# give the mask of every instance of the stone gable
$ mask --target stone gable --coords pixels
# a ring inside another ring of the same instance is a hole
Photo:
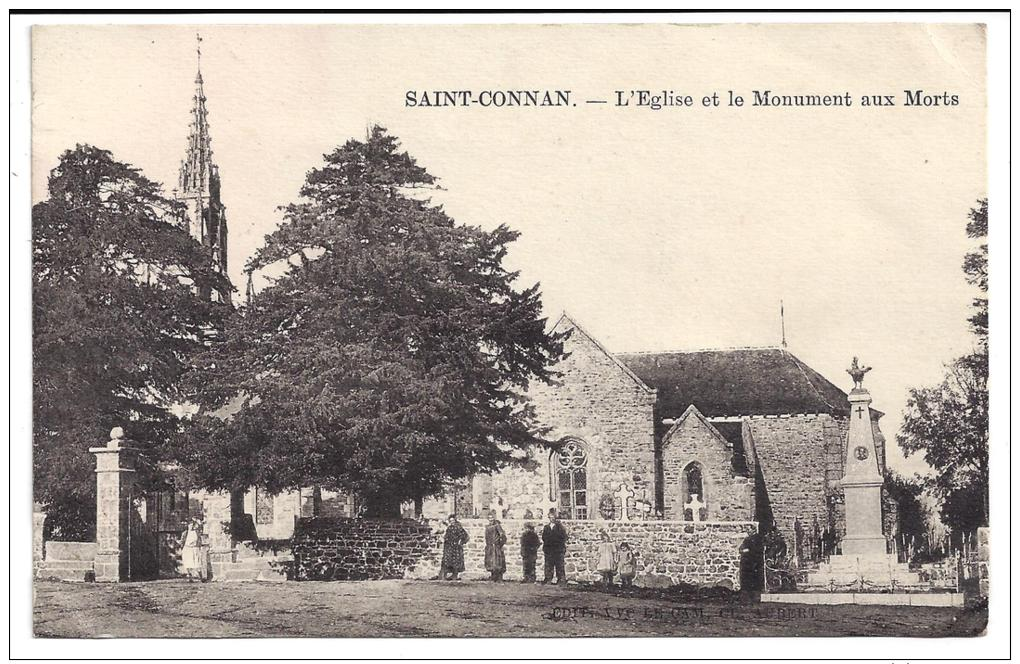
[[[622,513],[621,501],[615,495],[622,483],[634,491],[634,499],[655,503],[655,449],[653,411],[656,394],[565,314],[553,329],[557,331],[571,330],[571,336],[565,341],[565,350],[570,354],[555,368],[560,374],[555,384],[534,383],[527,393],[539,422],[550,428],[547,438],[552,441],[576,440],[587,453],[587,489],[588,519],[597,517],[600,500],[613,500],[614,516]],[[558,499],[553,469],[554,453],[549,450],[533,450],[533,461],[523,468],[508,468],[488,479],[476,478],[482,487],[474,492],[488,507],[493,495],[501,497],[506,517],[523,518],[528,510],[538,519],[542,502]]]
[[[699,499],[705,503],[706,521],[752,520],[753,512],[750,479],[734,474],[732,468],[733,449],[729,443],[692,404],[664,436],[662,446],[663,503],[665,519],[684,520],[684,503],[687,497],[685,489],[685,471],[692,464],[699,464],[702,476],[702,494]]]

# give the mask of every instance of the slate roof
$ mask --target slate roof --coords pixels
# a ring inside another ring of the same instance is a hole
[[[657,416],[664,418],[680,417],[689,405],[694,404],[705,417],[823,413],[846,415],[850,411],[846,393],[802,362],[784,348],[772,347],[681,352],[643,353],[617,353],[617,357],[646,384],[657,390]]]

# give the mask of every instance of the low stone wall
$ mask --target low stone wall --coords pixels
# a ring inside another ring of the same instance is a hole
[[[639,553],[636,585],[662,587],[684,583],[697,586],[722,586],[738,590],[740,583],[740,547],[745,538],[757,530],[755,522],[599,521],[564,521],[569,534],[565,565],[568,578],[579,581],[597,581],[596,554],[600,530],[605,529],[616,544],[626,541]],[[393,578],[432,578],[438,574],[442,553],[443,522],[390,521],[315,518],[300,520],[293,545],[297,579],[339,580]],[[465,577],[484,578],[484,519],[466,519],[461,521],[470,536],[465,548]],[[502,524],[508,539],[505,549],[508,569],[505,578],[515,580],[522,578],[522,563],[519,541],[525,522],[521,520],[504,520]],[[537,563],[538,575],[542,576],[543,556],[540,548]],[[535,523],[540,535],[542,524]]]
[[[49,541],[44,543],[44,552],[42,559],[35,561],[35,574],[36,578],[79,582],[94,579],[94,561],[97,551],[97,544],[93,542],[71,542]]]
[[[292,542],[292,551],[295,565],[294,576],[297,580],[350,580],[403,578],[422,563],[436,565],[437,561],[429,560],[435,555],[436,537],[430,526],[411,520],[380,520],[319,517],[300,519]]]

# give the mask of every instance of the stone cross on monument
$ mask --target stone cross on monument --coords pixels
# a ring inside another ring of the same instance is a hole
[[[705,503],[699,500],[699,494],[695,493],[691,493],[689,501],[684,505],[684,509],[691,509],[692,521],[701,522],[702,520],[700,510],[705,507]]]
[[[629,507],[628,503],[629,499],[635,495],[634,491],[628,488],[625,484],[621,483],[618,491],[613,495],[620,500],[621,506],[621,520],[625,521],[629,521]]]

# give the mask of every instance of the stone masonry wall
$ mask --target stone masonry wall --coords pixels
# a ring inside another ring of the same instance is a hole
[[[685,471],[692,462],[698,463],[702,470],[702,494],[699,499],[706,504],[707,520],[712,521],[732,520],[745,521],[753,519],[752,486],[748,478],[736,476],[733,471],[732,461],[733,451],[729,443],[693,409],[665,435],[662,449],[664,513],[665,519],[684,520]]]
[[[831,495],[836,492],[834,486],[842,477],[842,456],[847,428],[844,420],[836,420],[827,414],[750,418],[748,424],[753,437],[757,462],[760,466],[767,490],[767,497],[776,523],[790,547],[795,542],[794,521],[799,518],[807,527],[816,517],[821,527],[828,525],[843,530],[842,511],[830,515]]]
[[[565,565],[568,579],[593,582],[600,577],[595,569],[599,531],[605,528],[614,542],[628,541],[639,554],[636,585],[661,587],[683,583],[702,586],[721,586],[738,589],[740,581],[740,547],[745,538],[757,530],[755,522],[701,522],[564,521],[569,534]],[[438,521],[425,524],[415,521],[381,521],[362,519],[319,519],[301,519],[293,547],[298,580],[318,579],[329,580],[396,578],[430,579],[437,576],[442,555],[442,533],[446,525]],[[470,536],[465,548],[465,577],[484,578],[484,539],[485,519],[466,519],[461,522]],[[519,542],[525,521],[507,520],[502,522],[508,541],[504,549],[508,567],[505,579],[518,580],[523,577]],[[542,577],[543,555],[539,548],[537,572]],[[540,533],[542,524],[535,522],[536,531]]]
[[[607,495],[613,501],[615,517],[622,514],[621,502],[614,495],[622,483],[634,491],[633,500],[645,500],[653,504],[655,492],[655,450],[653,416],[655,395],[568,318],[564,317],[554,329],[558,331],[573,330],[564,347],[571,354],[555,368],[561,375],[554,386],[534,382],[527,392],[539,422],[552,429],[546,436],[552,440],[577,439],[585,447],[588,456],[587,491],[589,518],[596,518],[600,500]],[[522,519],[529,508],[538,519],[537,506],[544,501],[557,499],[555,481],[550,468],[551,456],[549,450],[534,450],[530,461],[522,468],[509,468],[493,475],[483,500],[489,502],[493,493],[503,499],[504,515]]]
[[[411,520],[378,520],[317,517],[299,520],[292,544],[296,580],[351,580],[403,578],[423,563],[430,563],[430,567],[436,567],[439,559],[434,559],[436,548],[436,537],[430,526]]]

